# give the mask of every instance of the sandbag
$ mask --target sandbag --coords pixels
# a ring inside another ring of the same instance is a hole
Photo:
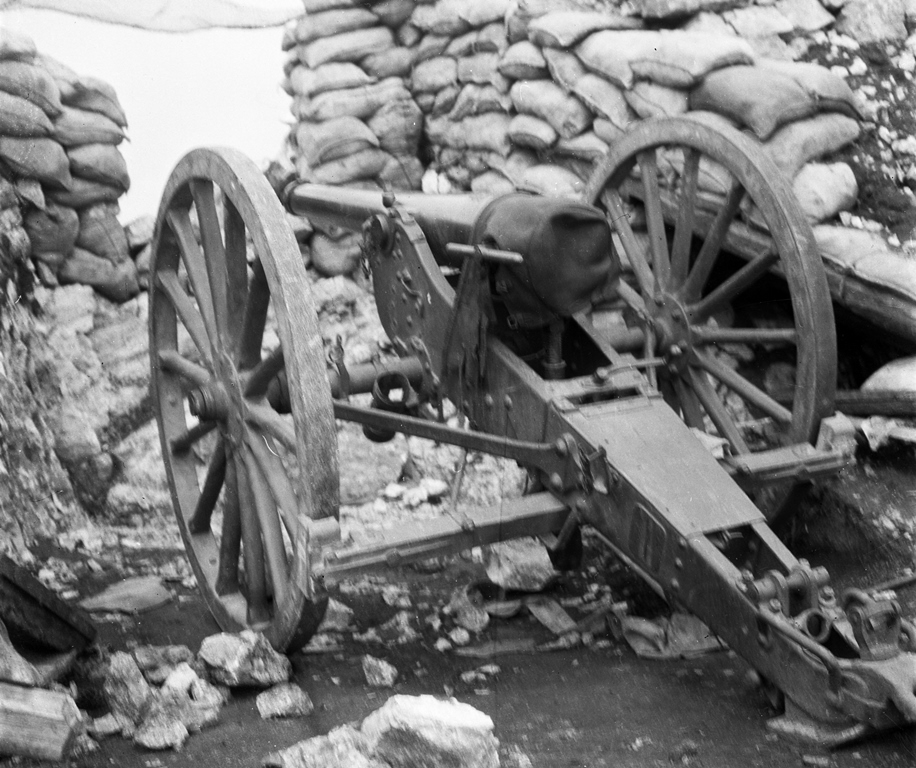
[[[453,57],[457,59],[464,56],[468,56],[474,53],[474,48],[478,34],[477,30],[471,30],[471,31],[452,39],[444,51],[444,55]]]
[[[476,116],[470,116],[459,122],[452,121],[446,117],[431,118],[427,123],[427,135],[432,143],[462,149],[473,149],[488,150],[507,156],[512,149],[508,137],[508,129],[511,119],[508,115],[494,112]]]
[[[129,260],[116,266],[107,260],[77,247],[61,266],[58,272],[58,278],[61,284],[83,284],[91,286],[108,299],[117,303],[122,303],[139,294],[139,286],[136,266],[133,261]]]
[[[505,33],[503,24],[500,22],[494,22],[485,26],[478,31],[477,38],[474,45],[474,52],[495,52],[501,55],[506,51],[509,46]]]
[[[320,122],[344,116],[350,116],[368,120],[384,103],[395,100],[410,98],[410,94],[404,86],[400,78],[389,78],[374,84],[345,90],[323,92],[311,99],[295,98],[292,107],[293,113],[301,120]]]
[[[130,189],[130,180],[125,159],[116,146],[109,144],[87,144],[76,147],[71,147],[67,153],[71,170],[74,174],[83,178],[104,183],[120,188],[124,193]]]
[[[581,201],[585,186],[584,182],[571,171],[552,164],[539,164],[526,170],[518,187],[520,191],[530,192],[549,197],[557,197]]]
[[[661,32],[656,49],[649,51],[643,50],[629,59],[629,66],[636,77],[647,79],[659,84],[679,88],[692,88],[711,72],[731,65],[753,64],[755,58],[754,51],[746,40],[736,36],[674,30]]]
[[[522,41],[509,47],[500,59],[497,68],[500,73],[513,80],[531,80],[545,78],[548,74],[546,60],[540,49],[528,41]]]
[[[676,116],[685,113],[688,109],[688,92],[683,90],[661,85],[651,81],[640,81],[635,83],[632,89],[625,92],[624,97],[626,101],[641,118],[655,118]]]
[[[596,135],[592,130],[570,139],[560,139],[552,149],[554,155],[571,157],[592,162],[601,158],[607,154],[609,148],[607,143]]]
[[[823,156],[831,154],[856,140],[860,134],[860,126],[858,122],[844,115],[837,113],[822,113],[806,120],[790,123],[779,130],[766,142],[762,145],[764,150],[778,167],[783,171],[787,179],[793,179],[805,163]]]
[[[423,114],[412,99],[401,99],[384,104],[368,122],[368,129],[378,138],[378,146],[395,156],[405,156],[416,155],[423,128]]]
[[[390,187],[394,189],[415,190],[419,189],[424,171],[423,167],[416,155],[404,155],[396,156],[392,155],[378,175],[378,182],[384,187]]]
[[[323,64],[335,62],[358,62],[370,54],[377,53],[395,46],[394,38],[390,30],[384,27],[371,27],[340,34],[316,40],[308,44],[299,45],[295,48],[300,61],[310,68],[315,68]]]
[[[9,60],[30,61],[35,58],[37,51],[34,41],[25,34],[15,31],[4,25],[0,25],[0,59],[5,60]]]
[[[62,96],[62,100],[65,105],[103,115],[123,129],[128,124],[125,113],[114,89],[109,83],[94,77],[81,77],[74,87],[73,95]]]
[[[611,80],[615,84],[626,89],[632,86],[635,76],[630,66],[630,61],[634,59],[647,59],[654,54],[660,44],[662,33],[651,31],[620,31],[604,30],[592,34],[577,46],[575,50],[577,56],[588,69]]]
[[[408,77],[414,62],[414,51],[405,47],[396,47],[376,54],[372,54],[361,61],[360,65],[365,72],[372,77],[382,79],[390,77]]]
[[[414,0],[384,0],[371,6],[371,10],[378,18],[383,25],[392,29],[398,28],[408,20],[413,12],[415,5]]]
[[[53,130],[55,138],[66,147],[72,147],[86,144],[99,143],[118,145],[124,138],[124,132],[115,122],[101,113],[64,106],[61,115],[54,121]]]
[[[14,187],[16,199],[13,200],[11,205],[14,206],[20,202],[26,203],[40,210],[46,209],[46,203],[41,183],[37,179],[21,177],[15,180]],[[2,203],[3,194],[0,191],[0,207],[4,207]]]
[[[425,115],[431,114],[437,97],[437,95],[432,93],[419,93],[414,95],[414,100],[417,105]],[[455,89],[455,97],[457,94],[457,89]]]
[[[515,186],[501,174],[495,171],[488,171],[471,179],[471,191],[475,193],[489,195],[495,197],[510,194],[516,191]]]
[[[490,52],[480,53],[459,59],[457,63],[457,78],[459,82],[464,83],[486,84],[494,82],[494,77],[498,75],[499,54]]]
[[[570,138],[581,133],[589,127],[593,119],[592,114],[577,97],[567,94],[557,85],[549,81],[518,81],[512,86],[510,93],[513,103],[519,112],[536,116],[548,122],[555,129],[559,136]]]
[[[68,255],[74,249],[79,231],[79,217],[74,209],[53,203],[47,203],[44,210],[32,209],[25,214],[23,226],[30,238],[33,255],[50,254]]]
[[[73,176],[69,189],[50,191],[46,196],[51,200],[60,204],[74,208],[81,209],[94,204],[105,202],[116,202],[122,194],[121,190],[117,187]]]
[[[443,55],[452,41],[450,37],[430,34],[424,36],[417,47],[415,55],[415,64]]]
[[[818,106],[808,94],[794,79],[771,68],[744,66],[734,66],[718,70],[707,76],[702,84],[692,90],[690,96],[690,108],[696,110],[709,110],[723,114],[737,121],[740,125],[750,128],[760,140],[766,140],[782,125],[803,119],[817,113]]]
[[[776,71],[791,78],[801,87],[816,104],[818,111],[832,111],[844,114],[853,119],[863,119],[864,116],[858,99],[844,79],[824,67],[814,63],[780,61],[764,59],[758,62],[758,66]]]
[[[306,173],[300,175],[303,180],[315,183],[339,185],[362,179],[373,179],[382,171],[388,161],[389,155],[381,149],[375,148],[368,148],[315,167],[310,167]]]
[[[557,84],[567,92],[572,93],[576,84],[588,71],[575,55],[558,49],[544,48],[542,52],[548,67],[550,75]]]
[[[442,89],[434,95],[432,105],[428,113],[435,117],[449,113],[454,107],[462,89],[459,85],[455,84]],[[434,94],[420,94],[423,95],[428,95],[432,96]]]
[[[408,22],[401,25],[396,32],[396,39],[399,45],[410,48],[414,48],[419,45],[423,36],[423,32]]]
[[[11,60],[0,60],[0,91],[24,98],[41,108],[48,116],[53,118],[60,114],[62,105],[61,100],[60,90],[52,75],[44,68],[35,64]]]
[[[377,16],[365,8],[346,8],[331,10],[313,14],[307,14],[299,19],[294,29],[293,36],[297,43],[304,44],[343,33],[376,26],[378,22]]]
[[[295,140],[301,155],[312,168],[347,156],[366,149],[379,148],[379,141],[375,134],[363,121],[351,116],[344,116],[320,122],[300,122],[294,129]]]
[[[604,78],[592,73],[585,73],[578,79],[571,90],[591,111],[604,118],[621,128],[625,129],[639,117],[630,105],[624,91]]]
[[[44,68],[52,77],[57,85],[61,101],[67,98],[71,98],[75,95],[77,87],[80,81],[80,77],[72,68],[52,57],[45,54],[41,54],[35,60],[36,64]]]
[[[509,0],[458,0],[458,15],[471,26],[477,28],[503,19],[510,5]]]
[[[116,266],[131,259],[127,236],[117,217],[119,210],[118,205],[109,203],[90,206],[79,211],[79,233],[76,243],[77,247],[84,249],[107,260]]]
[[[794,179],[793,190],[801,208],[810,223],[815,224],[834,218],[840,211],[849,210],[855,205],[858,193],[858,187],[855,176],[850,166],[845,163],[824,164],[820,163],[809,163],[804,166]]]
[[[735,178],[725,167],[705,155],[701,155],[697,175],[697,186],[699,190],[723,197],[728,193]],[[670,176],[668,182],[672,187],[676,180],[683,177],[685,164],[683,151],[679,149],[662,150],[657,153],[658,168],[663,175]]]
[[[512,108],[512,102],[509,96],[498,91],[495,87],[488,85],[467,84],[462,88],[450,113],[451,120],[459,120],[471,115],[476,115],[495,111],[508,113]]]
[[[439,0],[432,4],[417,5],[411,16],[410,23],[425,32],[452,38],[464,33],[473,26],[459,15],[461,0]]]
[[[52,124],[47,114],[39,107],[27,99],[0,91],[0,135],[4,135],[24,138],[50,136],[53,130]]]
[[[313,69],[301,65],[294,67],[289,76],[293,95],[312,97],[328,91],[349,89],[372,84],[376,80],[355,64],[348,62],[325,64]]]
[[[414,93],[435,92],[454,84],[458,82],[458,63],[454,58],[443,56],[438,56],[423,61],[415,65],[412,73],[410,85],[411,89]]]
[[[514,148],[508,156],[504,156],[494,153],[488,154],[487,163],[489,167],[506,177],[513,185],[517,186],[526,170],[539,162],[537,154],[528,148]]]
[[[509,137],[513,144],[524,147],[528,147],[537,151],[541,151],[551,148],[558,140],[558,134],[550,124],[540,118],[525,114],[520,114],[513,117],[508,130]]]
[[[360,4],[358,0],[303,0],[304,9],[307,14],[316,14],[330,10],[342,8],[350,8],[355,7]]]
[[[592,129],[597,137],[609,145],[613,145],[616,141],[625,135],[626,129],[621,127],[606,119],[598,116],[593,123]]]
[[[528,23],[527,33],[530,40],[539,46],[558,48],[569,48],[577,44],[587,36],[597,31],[611,29],[620,30],[641,28],[642,24],[640,20],[608,11],[561,10],[550,12]]]
[[[28,138],[20,138],[0,135],[0,157],[15,173],[28,178],[36,179],[51,186],[66,188],[72,183],[68,159],[62,146],[52,139],[42,137]]]

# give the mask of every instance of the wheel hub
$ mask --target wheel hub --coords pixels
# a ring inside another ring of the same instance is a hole
[[[654,303],[649,321],[656,337],[655,352],[665,359],[668,369],[674,371],[684,370],[695,342],[691,331],[689,317],[686,309],[676,297],[670,294],[665,294],[658,303]]]

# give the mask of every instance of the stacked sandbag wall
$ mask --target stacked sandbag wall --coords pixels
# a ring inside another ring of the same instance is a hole
[[[424,117],[406,86],[415,53],[416,33],[406,22],[414,9],[414,0],[383,0],[374,4],[352,0],[304,0],[305,14],[285,29],[283,47],[287,52],[284,88],[292,96],[291,110],[295,119],[289,141],[298,180],[335,185],[347,184],[396,189],[418,189],[423,169],[418,155]],[[330,276],[353,271],[360,259],[359,240],[352,234],[328,229],[312,234],[304,227],[303,251],[319,271]]]
[[[125,137],[126,119],[116,94],[109,84],[92,77],[81,77],[67,66],[38,52],[32,40],[4,29],[0,38],[0,174],[18,188],[25,229],[31,241],[32,253],[39,278],[48,285],[78,283],[91,285],[111,300],[123,301],[138,293],[137,271],[129,252],[124,231],[118,221],[118,200],[129,188],[128,168],[117,146]]]

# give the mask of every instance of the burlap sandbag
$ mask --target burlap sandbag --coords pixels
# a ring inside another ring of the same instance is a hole
[[[108,260],[77,247],[61,266],[58,272],[58,278],[61,284],[83,284],[91,286],[108,299],[117,303],[122,303],[139,294],[139,286],[136,266],[133,261],[129,260],[116,266]]]
[[[355,64],[347,62],[325,64],[313,69],[300,65],[295,67],[289,75],[293,95],[312,97],[327,91],[342,90],[359,87],[372,84],[376,80]]]
[[[14,184],[15,194],[18,199],[13,201],[12,205],[24,202],[42,211],[46,207],[46,203],[41,182],[33,178],[20,177],[16,179]],[[2,198],[2,193],[0,193],[0,198]]]
[[[548,73],[546,60],[540,49],[528,41],[522,41],[511,46],[501,57],[498,66],[499,72],[510,79],[517,80],[532,80],[545,78]]]
[[[473,52],[477,53],[486,52],[495,52],[501,55],[505,53],[509,46],[508,40],[506,38],[504,27],[501,22],[495,22],[485,26],[478,30]]]
[[[396,47],[376,54],[372,54],[361,61],[360,65],[367,75],[381,79],[392,77],[405,77],[409,76],[414,60],[414,50],[404,47]]]
[[[747,66],[732,66],[712,72],[690,93],[690,108],[696,110],[708,110],[725,115],[737,121],[741,125],[749,128],[762,140],[769,138],[778,127],[810,116],[818,111],[818,105],[794,79],[771,68]]]
[[[454,58],[445,56],[438,56],[416,64],[413,70],[410,83],[411,91],[415,93],[436,92],[458,82],[458,63]]]
[[[127,118],[114,89],[109,83],[94,77],[81,77],[75,86],[73,95],[62,96],[62,100],[65,105],[101,114],[122,128],[127,126]]]
[[[416,49],[414,61],[415,65],[433,58],[443,55],[451,42],[452,38],[445,36],[427,34],[421,40]]]
[[[692,88],[711,72],[731,65],[752,64],[756,58],[748,41],[736,36],[674,30],[662,32],[654,49],[650,51],[643,50],[629,59],[629,66],[636,77],[650,80],[659,84],[679,88]]]
[[[460,16],[462,0],[440,0],[432,4],[417,5],[411,16],[410,22],[424,32],[445,36],[452,38],[469,30],[472,25]]]
[[[548,67],[550,75],[557,84],[567,92],[572,93],[578,80],[589,72],[575,55],[558,49],[544,48],[542,52]]]
[[[621,127],[602,117],[597,117],[593,123],[592,129],[596,136],[609,145],[612,145],[626,134],[626,129]]]
[[[793,179],[805,163],[835,152],[856,140],[860,134],[860,126],[857,121],[838,113],[822,113],[806,120],[790,123],[779,130],[763,145],[763,149],[783,172],[787,179]]]
[[[315,68],[323,64],[335,62],[357,62],[371,54],[395,47],[394,38],[390,30],[384,27],[371,27],[316,40],[308,44],[299,45],[295,48],[300,61],[310,68]]]
[[[419,189],[424,171],[423,167],[416,155],[401,155],[390,157],[378,175],[378,182],[384,187],[390,187],[394,189],[411,190]]]
[[[405,47],[415,48],[419,45],[424,34],[423,32],[408,22],[406,22],[399,27],[396,31],[396,39],[398,44]]]
[[[510,4],[508,0],[461,0],[457,3],[459,16],[471,26],[477,28],[495,22],[503,20]]]
[[[624,93],[625,100],[641,118],[650,118],[671,117],[683,114],[688,110],[688,92],[684,90],[661,85],[651,81],[637,81],[632,88]]]
[[[590,73],[586,73],[576,81],[572,91],[578,98],[598,116],[603,117],[619,127],[625,129],[639,117],[630,105],[624,91],[601,76]]]
[[[610,29],[621,30],[642,28],[642,22],[632,17],[627,17],[608,11],[561,10],[551,12],[529,22],[527,33],[530,40],[539,46],[559,48],[569,48],[577,44],[587,36],[597,31]]]
[[[549,164],[539,164],[526,170],[518,186],[519,191],[530,192],[550,197],[558,197],[581,201],[585,186],[583,181],[574,173],[557,165]]]
[[[345,116],[320,122],[300,122],[294,129],[295,140],[301,155],[312,168],[347,156],[363,150],[379,147],[379,141],[374,132],[360,119],[349,116]]]
[[[52,134],[52,124],[47,114],[39,107],[27,99],[0,91],[0,135],[4,135],[24,138],[48,136]]]
[[[427,134],[432,144],[463,149],[474,149],[487,150],[508,156],[512,148],[508,136],[508,129],[511,119],[508,115],[494,112],[468,117],[458,122],[452,121],[446,117],[436,117],[427,121]]]
[[[518,185],[527,169],[538,164],[538,155],[528,148],[516,148],[507,156],[492,154],[488,156],[488,166],[507,178],[514,186]]]
[[[46,203],[46,210],[32,209],[24,216],[24,227],[31,241],[33,254],[59,254],[65,257],[74,249],[79,231],[79,217],[74,209],[53,203]]]
[[[572,157],[588,161],[595,161],[607,154],[608,144],[596,135],[593,130],[570,139],[560,139],[552,149],[553,155]]]
[[[793,181],[793,190],[801,208],[809,222],[814,224],[833,219],[840,211],[849,210],[855,205],[858,193],[858,185],[851,167],[845,163],[808,163],[800,171]]]
[[[124,193],[130,189],[130,180],[125,159],[116,146],[109,144],[87,144],[76,147],[71,147],[67,152],[71,169],[74,174],[83,178],[104,183],[120,188]]]
[[[776,71],[791,78],[804,89],[817,106],[819,111],[830,111],[842,113],[853,119],[863,119],[860,102],[845,80],[824,67],[814,63],[778,61],[769,59],[760,59],[758,66]]]
[[[457,77],[459,82],[464,83],[489,84],[494,83],[495,79],[499,74],[498,67],[500,57],[498,53],[489,52],[485,53],[479,53],[459,59],[457,63]]]
[[[77,246],[118,265],[130,259],[128,240],[126,234],[117,217],[119,210],[118,204],[105,203],[90,206],[79,211],[79,234],[76,242]]]
[[[450,113],[456,103],[462,89],[459,85],[455,84],[443,89],[434,95],[432,94],[422,94],[416,98],[427,95],[433,97],[429,114],[434,117]]]
[[[489,195],[495,197],[510,194],[516,191],[515,186],[501,174],[495,171],[487,171],[482,174],[474,177],[471,181],[471,191],[475,193]]]
[[[412,99],[402,99],[389,102],[381,107],[368,122],[368,128],[377,138],[379,147],[395,156],[405,156],[416,155],[423,128],[423,114]]]
[[[489,112],[503,112],[507,113],[511,110],[513,105],[510,97],[502,93],[493,86],[487,85],[467,84],[462,88],[450,113],[451,120],[459,120],[471,115],[477,115]]]
[[[510,96],[518,112],[539,117],[549,123],[560,136],[570,138],[586,130],[593,120],[593,115],[577,97],[567,94],[557,85],[549,81],[518,81],[511,87]]]
[[[77,209],[81,209],[97,203],[110,202],[116,202],[122,194],[121,190],[117,187],[89,180],[74,176],[69,189],[50,191],[46,196],[51,200],[60,204]]]
[[[393,100],[409,98],[410,94],[404,86],[401,78],[389,78],[377,83],[362,87],[321,93],[311,99],[297,97],[293,100],[292,111],[301,120],[319,122],[345,116],[350,116],[368,120],[383,104]]]
[[[520,114],[513,117],[508,130],[509,139],[517,146],[528,147],[537,151],[546,150],[555,145],[558,140],[558,134],[550,124],[540,118],[525,114]]]
[[[0,90],[10,94],[24,98],[41,108],[48,116],[53,118],[60,114],[62,105],[59,87],[50,72],[39,65],[11,60],[0,60]]]
[[[414,101],[423,113],[425,115],[431,115],[437,96],[432,93],[420,93],[413,95]]]
[[[304,9],[307,14],[315,14],[330,10],[342,8],[351,8],[363,4],[358,0],[303,0]]]
[[[52,186],[64,188],[69,187],[72,181],[67,156],[62,146],[52,139],[40,137],[32,138],[20,138],[0,135],[0,157],[13,171],[22,176],[38,180]]]
[[[25,34],[15,31],[4,25],[0,27],[0,59],[5,60],[31,61],[35,58],[37,51],[34,41]]]
[[[81,77],[69,66],[46,54],[41,54],[36,58],[35,63],[45,69],[52,77],[55,81],[62,102],[66,99],[74,96]]]
[[[320,39],[343,33],[376,26],[378,22],[377,17],[367,9],[361,8],[349,8],[330,10],[319,13],[305,15],[298,20],[293,33],[297,43],[304,44]]]
[[[632,86],[635,76],[630,66],[630,61],[634,59],[646,59],[654,53],[660,44],[662,33],[651,31],[620,31],[604,30],[592,34],[577,46],[575,50],[577,56],[587,68],[625,89]]]
[[[114,121],[100,113],[65,106],[60,116],[55,120],[53,128],[55,138],[66,147],[71,147],[95,143],[101,143],[117,145],[124,139],[124,132]]]
[[[369,148],[361,150],[349,155],[315,167],[309,167],[305,174],[300,174],[302,180],[315,183],[339,185],[361,179],[374,179],[384,168],[390,156],[385,152],[377,148]],[[297,172],[301,166],[297,164]]]
[[[472,55],[475,51],[475,46],[478,34],[478,30],[472,30],[452,39],[444,51],[444,55],[456,58]]]
[[[392,29],[396,29],[406,22],[410,17],[416,5],[414,0],[385,0],[371,5],[371,10],[378,18],[381,24]]]

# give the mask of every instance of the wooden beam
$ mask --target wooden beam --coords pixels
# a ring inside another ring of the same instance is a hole
[[[19,686],[0,682],[0,754],[59,761],[67,757],[75,739],[82,727],[79,709],[69,695],[54,691]]]

